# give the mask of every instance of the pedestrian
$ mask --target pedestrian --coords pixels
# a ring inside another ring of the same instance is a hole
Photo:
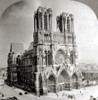
[[[81,94],[81,91],[80,92]]]
[[[57,98],[59,96],[56,92]]]
[[[65,93],[63,93],[62,96],[65,96]]]
[[[90,100],[93,100],[93,96],[90,96]]]
[[[2,94],[2,97],[4,97],[4,94]]]
[[[75,95],[74,98],[73,96],[74,100],[76,100]]]

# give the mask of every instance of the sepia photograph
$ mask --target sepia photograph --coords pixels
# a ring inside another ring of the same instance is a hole
[[[0,100],[98,100],[98,17],[98,0],[0,0]]]

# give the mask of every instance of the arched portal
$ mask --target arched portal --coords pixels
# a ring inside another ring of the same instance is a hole
[[[56,80],[54,76],[53,75],[50,75],[49,79],[48,77],[48,92],[56,92],[56,86],[55,88],[56,84]]]
[[[72,88],[78,89],[79,85],[78,87],[78,77],[76,73],[75,72],[72,76]]]
[[[65,90],[69,90],[70,88],[70,78],[66,70],[64,70],[59,74],[58,79],[58,90],[60,91]]]
[[[43,88],[42,79],[42,75],[40,73],[39,78],[39,84],[40,82],[39,86],[40,90],[40,95],[43,95]]]

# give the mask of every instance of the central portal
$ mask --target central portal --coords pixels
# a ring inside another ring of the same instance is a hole
[[[60,74],[58,78],[58,90],[60,91],[65,90],[69,90],[70,88],[70,78],[66,70],[63,70]]]

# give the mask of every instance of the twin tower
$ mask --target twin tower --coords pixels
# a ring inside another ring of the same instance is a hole
[[[35,13],[34,16],[34,32],[45,30],[46,31],[51,31],[52,29],[52,13],[53,13],[51,8],[45,9],[47,8],[39,7]],[[58,15],[56,19],[57,23],[57,28],[59,28],[60,32],[74,32],[74,25],[73,24],[74,18],[73,14],[63,13],[59,16]]]
[[[35,10],[34,17],[34,32],[33,36],[34,40],[34,47],[35,47],[37,51],[40,51],[36,48],[41,48],[42,51],[45,51],[45,55],[46,53],[50,53],[51,54],[53,59],[52,60],[52,64],[55,64],[59,62],[54,60],[56,60],[56,54],[58,55],[60,49],[60,53],[61,53],[61,51],[63,56],[70,55],[68,56],[72,56],[74,57],[70,57],[69,63],[75,64],[76,63],[75,59],[76,51],[76,39],[74,31],[74,18],[73,14],[63,13],[61,15],[57,16],[56,20],[57,28],[58,31],[56,32],[52,32],[52,27],[55,27],[52,24],[52,13],[53,13],[51,8],[46,9],[46,8],[40,6],[40,8],[39,6],[36,12]],[[48,56],[47,59],[49,59]],[[66,57],[63,58],[66,59]],[[56,51],[57,50],[59,51]]]
[[[37,35],[42,35],[41,33],[45,34],[43,35],[45,36],[41,36],[41,37],[46,40],[46,43],[48,39],[53,39],[52,37],[53,35],[49,33],[52,33],[52,27],[55,27],[53,26],[52,25],[52,9],[50,8],[47,9],[42,7],[39,7],[35,13],[34,16],[34,31],[35,35],[34,33],[34,39],[37,41],[34,41],[35,43],[40,41],[41,43],[42,41],[40,38],[38,39],[40,40],[36,39],[37,37],[36,38],[36,33],[40,33]],[[65,42],[67,44],[75,43],[75,39],[74,28],[74,18],[73,14],[63,13],[61,15],[57,16],[56,20],[57,28],[60,32],[62,34],[64,34],[65,40],[62,42]],[[43,39],[43,41],[44,43],[45,41]]]

